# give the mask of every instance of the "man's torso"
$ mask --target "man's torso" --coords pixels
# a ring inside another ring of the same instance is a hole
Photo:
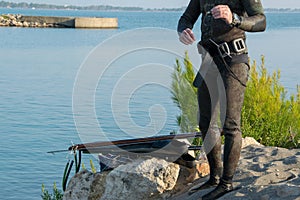
[[[201,40],[204,41],[209,39],[213,39],[217,42],[221,42],[226,41],[226,42],[239,38],[245,38],[245,34],[244,31],[237,28],[232,27],[231,25],[226,23],[223,19],[215,19],[211,16],[210,11],[214,6],[219,5],[228,5],[232,12],[233,12],[241,16],[245,16],[245,10],[241,1],[242,0],[200,0],[200,5],[202,16],[202,21],[201,28],[202,36]]]

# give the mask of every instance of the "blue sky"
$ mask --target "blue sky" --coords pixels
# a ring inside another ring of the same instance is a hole
[[[14,2],[25,2],[42,3],[53,4],[66,5],[64,4],[71,5],[102,5],[125,6],[135,6],[149,8],[159,8],[163,7],[170,8],[175,8],[185,6],[188,4],[189,0],[108,0],[54,0],[7,0],[5,1]],[[265,8],[300,8],[300,0],[262,0],[263,4]]]

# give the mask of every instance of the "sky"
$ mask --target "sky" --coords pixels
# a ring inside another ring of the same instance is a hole
[[[101,5],[124,6],[134,6],[148,8],[176,8],[185,6],[188,4],[189,0],[4,0],[6,1],[13,2],[44,3],[48,4],[67,5],[77,5],[81,6],[92,5]],[[300,8],[300,0],[261,0],[265,8]]]

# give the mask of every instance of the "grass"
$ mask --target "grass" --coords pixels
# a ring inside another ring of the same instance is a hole
[[[53,193],[51,194],[46,190],[44,184],[42,186],[42,196],[41,194],[42,200],[61,200],[63,199],[63,195],[62,191],[58,190],[56,184],[57,183],[54,183],[53,188]]]

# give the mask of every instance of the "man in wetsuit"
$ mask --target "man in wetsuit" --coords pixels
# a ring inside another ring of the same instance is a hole
[[[194,84],[198,88],[199,120],[199,126],[202,133],[204,142],[210,135],[211,147],[205,148],[210,168],[210,177],[208,181],[200,185],[195,186],[189,191],[192,193],[206,188],[215,187],[212,191],[202,197],[202,199],[216,199],[233,190],[233,177],[237,167],[240,155],[242,139],[240,124],[241,118],[241,112],[249,69],[247,49],[245,41],[246,37],[244,32],[257,32],[264,31],[266,27],[266,20],[260,0],[190,0],[189,4],[178,23],[178,28],[179,40],[186,45],[192,44],[196,40],[192,29],[199,16],[201,15],[201,40],[198,45],[199,50],[203,58],[208,54],[214,60],[208,68],[206,73],[197,74]],[[216,108],[220,108],[221,115],[225,116],[221,119],[223,131],[225,138],[224,149],[223,166],[221,159],[221,139],[217,123],[216,117],[218,113]],[[219,88],[220,78],[224,89],[222,94]],[[203,63],[208,61],[203,60],[200,70],[205,67]],[[218,103],[221,107],[216,107]]]

